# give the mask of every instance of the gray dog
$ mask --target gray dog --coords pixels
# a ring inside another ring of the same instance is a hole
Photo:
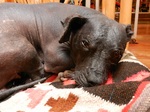
[[[10,3],[0,4],[0,70],[0,88],[3,88],[6,84],[12,80],[22,76],[21,73],[26,73],[32,80],[36,80],[41,78],[47,73],[58,73],[63,71],[67,69],[75,68],[75,71],[67,76],[68,77],[74,79],[79,86],[91,86],[97,84],[101,84],[107,80],[107,75],[113,65],[116,65],[121,58],[124,51],[126,47],[126,44],[130,39],[133,33],[131,30],[131,26],[126,26],[108,18],[99,12],[92,9],[79,6],[68,5],[59,3],[50,3],[46,4],[30,5]]]

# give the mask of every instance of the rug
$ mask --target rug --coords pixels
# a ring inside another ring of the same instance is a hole
[[[125,51],[124,55],[118,64],[115,72],[107,74],[109,75],[107,82],[104,84],[91,87],[84,87],[78,88],[74,86],[74,81],[70,80],[63,82],[57,80],[57,75],[54,75],[47,79],[45,83],[38,84],[34,87],[17,93],[5,101],[0,103],[0,112],[150,112],[150,72],[148,68],[144,65],[129,51]]]

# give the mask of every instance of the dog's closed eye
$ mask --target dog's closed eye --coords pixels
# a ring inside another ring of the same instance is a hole
[[[111,58],[111,64],[117,64],[118,62],[121,58],[123,53],[122,54],[122,50],[114,50],[111,55],[112,60]]]
[[[120,51],[114,51],[113,53],[113,57],[116,58],[120,58],[122,55]]]

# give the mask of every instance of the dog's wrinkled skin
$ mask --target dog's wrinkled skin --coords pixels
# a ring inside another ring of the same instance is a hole
[[[1,79],[0,84],[0,88],[4,87],[6,83],[19,76],[17,74],[24,72],[28,73],[32,80],[36,80],[42,77],[46,73],[44,72],[58,73],[71,68],[75,67],[75,72],[68,75],[68,77],[74,78],[78,85],[83,86],[90,86],[96,84],[101,84],[107,79],[107,75],[112,65],[116,64],[120,60],[126,46],[126,44],[130,39],[133,33],[131,30],[131,26],[125,26],[118,23],[113,20],[109,19],[99,12],[88,8],[77,6],[54,3],[34,5],[12,4],[5,3],[7,4],[0,4],[0,43],[0,75]]]
[[[72,28],[72,30],[68,31],[67,30],[59,42],[64,42],[68,41],[70,44],[71,51],[71,56],[73,59],[75,63],[75,72],[65,77],[70,77],[76,80],[77,84],[78,84],[82,86],[91,86],[94,84],[100,84],[107,80],[107,75],[110,70],[112,66],[117,64],[121,58],[126,46],[126,43],[130,38],[133,33],[131,30],[131,26],[128,26],[124,27],[116,22],[111,20],[104,20],[106,19],[99,17],[102,15],[98,15],[94,17],[96,18],[91,17],[88,21],[86,18],[80,18],[81,20],[79,21],[83,21],[84,24],[80,30],[73,29],[74,24],[68,27]],[[70,35],[67,34],[70,33]]]

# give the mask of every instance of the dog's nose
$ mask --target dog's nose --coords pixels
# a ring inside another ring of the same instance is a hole
[[[78,85],[81,86],[92,86],[97,85],[101,83],[103,79],[101,76],[102,75],[98,73],[100,73],[100,71],[96,72],[98,71],[94,71],[91,69],[84,69],[86,70],[76,71],[74,77],[74,78]]]

